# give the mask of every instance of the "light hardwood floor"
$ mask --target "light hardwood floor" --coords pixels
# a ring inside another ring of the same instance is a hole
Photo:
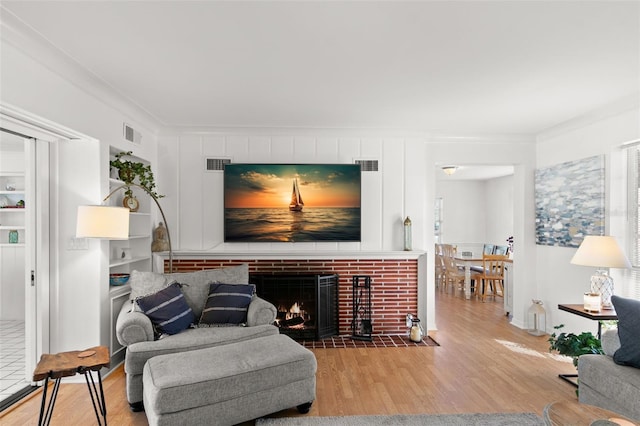
[[[436,293],[438,331],[429,333],[441,346],[437,347],[362,349],[314,349],[318,363],[317,382],[317,397],[308,416],[411,413],[533,412],[540,415],[545,405],[553,401],[576,398],[575,388],[558,378],[558,373],[575,373],[571,360],[548,352],[547,336],[535,337],[509,324],[502,310],[502,299],[481,302],[475,299],[466,301],[458,295]],[[51,425],[96,424],[95,417],[85,384],[62,384]],[[147,425],[145,413],[130,413],[125,396],[124,372],[121,366],[104,379],[109,424],[115,425]],[[0,414],[0,422],[3,426],[36,424],[42,392],[38,391]],[[278,412],[274,416],[299,416],[295,409]]]

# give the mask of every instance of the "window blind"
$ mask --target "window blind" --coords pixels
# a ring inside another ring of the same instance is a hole
[[[633,268],[621,270],[623,278],[621,283],[616,282],[616,294],[625,297],[640,300],[640,178],[639,174],[640,166],[640,145],[635,144],[627,148],[627,183],[628,187],[627,194],[628,216],[627,227],[629,245],[626,250]]]

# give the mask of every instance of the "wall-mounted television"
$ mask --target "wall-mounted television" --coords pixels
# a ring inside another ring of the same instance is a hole
[[[361,174],[360,165],[354,164],[242,164],[231,163],[224,166],[224,242],[282,242],[361,241]]]

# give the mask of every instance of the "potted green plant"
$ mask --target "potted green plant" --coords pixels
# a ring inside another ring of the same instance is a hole
[[[127,186],[125,192],[125,197],[123,201],[123,205],[130,208],[132,211],[136,211],[138,207],[138,203],[130,187],[131,184],[136,184],[140,186],[152,196],[158,199],[164,197],[156,192],[154,176],[150,165],[140,162],[131,160],[132,151],[115,153],[114,159],[110,161],[111,168],[118,170],[118,176]]]
[[[577,368],[578,362],[578,356],[586,354],[601,354],[603,353],[600,340],[590,332],[584,332],[578,335],[571,333],[566,333],[562,332],[558,334],[555,332],[551,334],[548,340],[550,344],[550,351],[554,350],[563,355],[572,357],[574,366]],[[559,330],[564,327],[564,323],[555,327],[554,329]]]

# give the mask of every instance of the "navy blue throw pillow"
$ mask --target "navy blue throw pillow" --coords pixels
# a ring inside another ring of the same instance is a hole
[[[150,319],[158,333],[176,334],[188,328],[194,322],[195,318],[194,313],[187,303],[181,289],[181,285],[177,283],[173,283],[165,288],[153,294],[135,299],[141,309]]]
[[[211,283],[209,287],[209,294],[200,319],[200,325],[211,325],[232,324],[237,325],[246,323],[248,307],[256,288],[251,284],[231,284]]]
[[[618,335],[620,340],[621,346],[614,354],[613,358],[615,363],[640,368],[640,301],[636,300],[619,297],[614,295],[611,299],[617,314],[618,320]]]

